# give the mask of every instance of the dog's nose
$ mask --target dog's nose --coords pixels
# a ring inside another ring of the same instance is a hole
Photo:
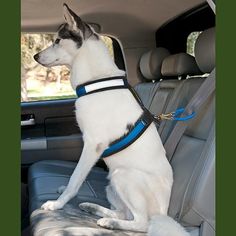
[[[34,58],[37,62],[39,58],[39,53],[38,53],[34,55]]]

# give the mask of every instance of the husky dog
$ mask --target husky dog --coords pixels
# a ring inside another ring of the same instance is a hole
[[[82,203],[78,206],[83,210],[101,217],[97,222],[99,226],[110,229],[129,230],[139,232],[148,232],[148,235],[157,236],[185,236],[189,235],[181,226],[167,215],[173,180],[172,169],[166,157],[164,147],[153,122],[144,133],[131,145],[123,150],[103,159],[110,170],[108,177],[110,182],[106,189],[107,197],[111,205],[111,210],[92,203]],[[78,99],[75,104],[76,108],[76,119],[83,134],[84,146],[80,159],[66,187],[60,187],[61,194],[56,201],[48,201],[42,205],[42,209],[49,210],[61,209],[71,199],[76,195],[86,177],[91,169],[99,159],[101,155],[111,142],[128,133],[130,126],[136,123],[143,111],[131,92],[127,89],[117,89],[91,94]],[[64,13],[65,23],[59,27],[55,42],[49,47],[34,56],[35,60],[46,67],[65,65],[69,67],[71,72],[70,80],[73,89],[84,83],[109,77],[124,76],[125,72],[118,69],[111,57],[106,46],[99,36],[90,25],[83,21],[64,3]]]

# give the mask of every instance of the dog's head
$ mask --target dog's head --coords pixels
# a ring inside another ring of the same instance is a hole
[[[74,57],[78,52],[79,49],[83,46],[83,42],[89,39],[98,40],[99,38],[98,34],[94,31],[92,27],[86,23],[82,21],[80,17],[73,12],[65,3],[63,6],[63,11],[64,15],[65,23],[61,25],[58,29],[57,36],[56,34],[55,40],[51,46],[36,54],[34,58],[36,61],[44,66],[48,67],[60,65],[70,65]]]

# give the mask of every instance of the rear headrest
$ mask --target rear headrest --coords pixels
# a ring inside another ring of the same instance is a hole
[[[147,79],[152,80],[160,80],[162,77],[161,73],[161,69],[162,63],[164,59],[165,58],[170,55],[169,51],[166,49],[161,47],[148,51],[147,53],[143,54],[140,60],[140,64],[139,62],[141,72],[143,76]]]
[[[198,67],[194,57],[186,53],[180,53],[173,55],[169,56],[165,59],[164,60],[162,64],[161,72],[163,76],[178,76],[193,75],[197,75],[201,74],[201,72]]]
[[[198,65],[202,72],[207,73],[209,73],[214,69],[215,65],[215,28],[211,28],[207,30],[206,30],[201,33],[196,41],[195,48],[195,55],[196,61]]]

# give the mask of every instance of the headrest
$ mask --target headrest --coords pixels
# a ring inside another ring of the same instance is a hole
[[[193,75],[197,75],[202,74],[198,67],[194,57],[186,53],[179,53],[177,54],[171,55],[169,56],[165,59],[164,60],[162,64],[161,72],[163,76],[176,76]]]
[[[139,62],[141,72],[143,76],[147,79],[152,80],[160,80],[162,76],[161,73],[161,69],[162,63],[164,59],[165,58],[170,55],[169,51],[166,49],[161,47],[148,51],[147,53],[143,54],[140,60],[140,64]]]
[[[196,61],[198,65],[202,72],[207,73],[209,73],[214,69],[215,65],[215,28],[210,28],[210,29],[203,31],[199,36],[196,41],[195,48],[195,55]]]

